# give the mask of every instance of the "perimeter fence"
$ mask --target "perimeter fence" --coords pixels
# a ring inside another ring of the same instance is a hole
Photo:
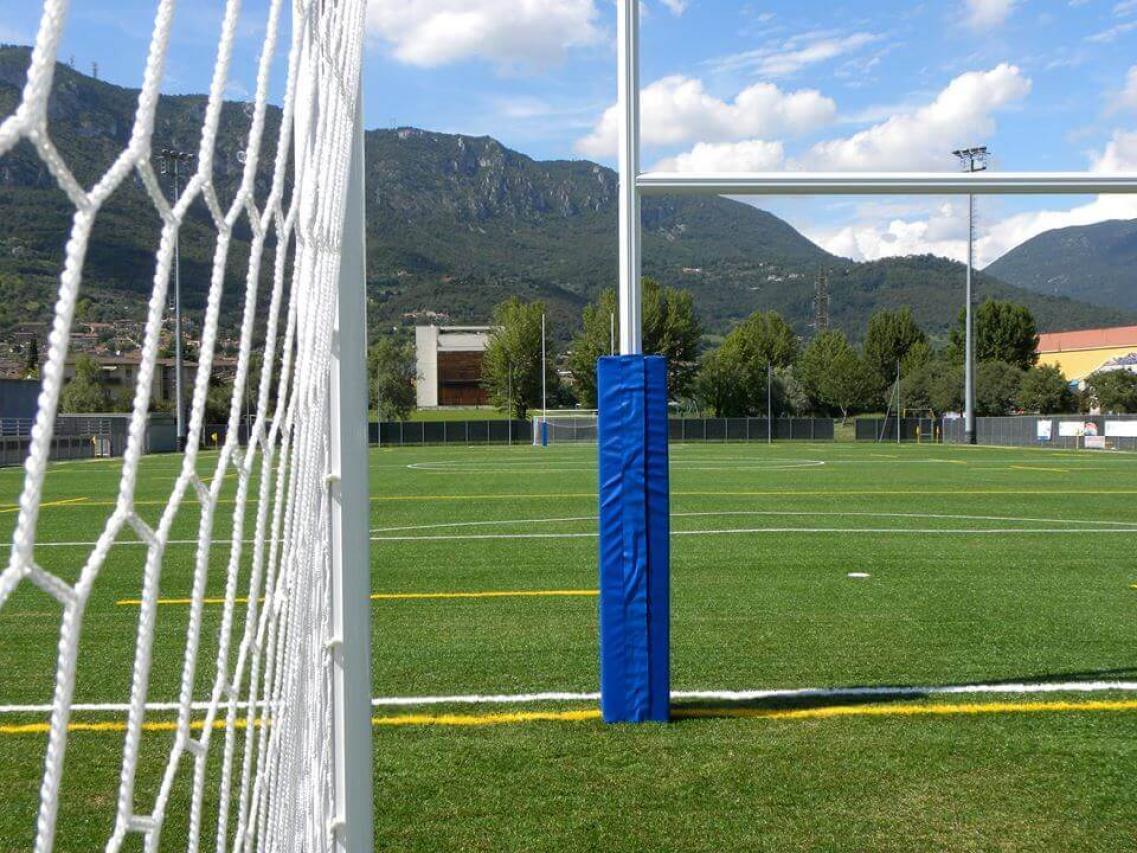
[[[1061,449],[1091,448],[1125,450],[1137,450],[1137,415],[1055,415],[1039,416],[976,417],[976,442],[981,445],[1028,447],[1049,447]],[[964,444],[963,419],[943,419],[942,430],[944,443]]]

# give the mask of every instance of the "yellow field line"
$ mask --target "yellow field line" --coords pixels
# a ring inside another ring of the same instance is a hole
[[[944,703],[917,705],[878,704],[874,705],[839,705],[814,708],[779,710],[748,708],[673,708],[672,719],[727,718],[777,720],[830,719],[840,717],[893,717],[971,715],[1009,713],[1137,711],[1137,700],[1096,700],[1085,702],[1056,701],[1043,702]],[[373,724],[380,726],[461,726],[465,727],[535,722],[576,722],[600,719],[600,710],[589,710],[476,714],[406,715],[373,718]]]
[[[846,717],[899,717],[944,716],[1033,713],[1104,712],[1137,711],[1137,700],[1095,700],[1080,702],[1067,701],[910,704],[837,705],[811,708],[775,710],[737,707],[676,708],[672,710],[672,719],[708,719],[717,718],[773,720],[778,721],[820,720]],[[414,714],[372,717],[372,725],[384,727],[420,726],[453,727],[471,727],[542,722],[583,722],[600,720],[601,714],[597,708],[560,711],[531,711],[476,714]],[[68,732],[120,733],[126,730],[124,722],[75,722],[68,725]],[[45,734],[51,730],[48,722],[0,725],[0,735]],[[171,732],[177,730],[175,721],[143,723],[143,730],[149,732]],[[204,724],[202,720],[190,723],[190,729],[200,730]],[[224,729],[224,720],[214,720],[214,729]],[[244,728],[245,720],[238,719],[235,727]]]
[[[508,591],[405,593],[377,593],[370,596],[371,601],[398,600],[478,599],[525,597],[598,597],[598,590],[588,590],[512,590]],[[163,598],[156,601],[160,605],[192,605],[192,598]],[[122,599],[115,602],[120,606],[140,606],[143,602],[139,599]],[[202,604],[217,605],[226,602],[223,597],[203,598]],[[241,604],[248,603],[248,597],[237,597],[234,603]]]
[[[64,499],[42,503],[40,504],[40,508],[55,507],[87,502],[89,500],[84,497],[76,497],[78,498]],[[19,505],[0,507],[0,513],[7,513],[19,511]]]
[[[1065,473],[1070,473],[1070,469],[1036,466],[1012,465],[1008,468],[1016,470],[1022,470],[1039,471]]]

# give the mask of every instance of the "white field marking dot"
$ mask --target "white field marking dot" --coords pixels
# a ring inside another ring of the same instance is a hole
[[[862,572],[848,572],[847,577],[855,579],[865,579],[871,577],[870,573]]]

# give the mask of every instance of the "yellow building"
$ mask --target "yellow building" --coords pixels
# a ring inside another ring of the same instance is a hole
[[[1113,359],[1137,353],[1137,326],[1058,332],[1041,334],[1037,350],[1040,364],[1058,366],[1070,382],[1082,380]]]

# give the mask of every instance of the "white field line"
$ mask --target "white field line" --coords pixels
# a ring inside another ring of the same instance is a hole
[[[934,513],[856,512],[824,511],[724,510],[720,511],[672,512],[670,518],[762,516],[769,517],[823,517],[828,516],[853,517],[932,519],[972,521],[993,521],[1017,523],[1061,524],[1087,524],[1124,527],[1130,529],[1137,527],[1137,522],[1084,519],[1068,519]],[[420,530],[467,527],[500,526],[598,521],[598,516],[565,517],[491,520],[434,523],[422,525],[374,528],[371,533],[388,533]]]
[[[928,513],[888,513],[821,511],[703,511],[671,513],[671,518],[730,517],[852,517],[928,519],[1069,525],[1101,525],[1096,528],[971,528],[963,529],[929,528],[784,527],[672,530],[672,536],[682,536],[781,533],[953,534],[958,535],[1001,533],[1017,534],[1100,533],[1137,533],[1137,523],[1111,520],[1069,519]],[[569,517],[486,520],[375,528],[370,533],[383,534],[425,530],[473,527],[588,522],[597,522],[597,516],[575,516]],[[462,534],[419,536],[372,535],[371,541],[414,541],[545,539],[595,538],[597,531],[560,533]],[[40,541],[36,547],[94,547],[95,541]],[[196,546],[198,539],[171,539],[166,546]],[[115,546],[146,547],[147,543],[135,540],[121,540]],[[230,544],[229,538],[211,540],[211,545],[225,546]],[[0,541],[0,549],[11,547],[11,543]],[[245,539],[242,544],[256,544],[254,539]]]
[[[1137,692],[1137,681],[1070,681],[1064,682],[1010,683],[919,686],[914,685],[776,689],[737,691],[720,690],[672,691],[670,697],[676,700],[715,700],[727,702],[742,702],[769,699],[845,698],[866,697],[918,697],[944,695],[983,695],[1124,692]],[[596,692],[535,692],[518,694],[472,694],[380,697],[372,698],[372,707],[398,707],[440,705],[530,704],[554,702],[598,701],[601,695]],[[123,713],[129,710],[128,703],[74,703],[72,711],[95,713]],[[51,713],[51,704],[21,705],[0,705],[0,714],[32,714]],[[148,712],[176,712],[180,706],[175,702],[155,702],[145,705]],[[211,702],[191,703],[191,710],[206,710],[213,706]],[[256,702],[257,707],[263,707],[264,702]]]
[[[1113,528],[1067,528],[1055,529],[1033,528],[873,528],[810,527],[768,527],[671,531],[672,537],[687,536],[717,536],[771,534],[858,534],[883,535],[888,534],[911,535],[984,535],[995,534],[1018,535],[1093,534],[1137,534],[1137,527],[1125,529]],[[370,541],[379,542],[511,540],[543,540],[596,538],[598,533],[564,533],[468,534],[418,536],[372,536]]]
[[[545,462],[540,460],[489,462],[482,460],[473,461],[447,460],[445,461],[412,463],[405,465],[406,469],[435,473],[505,473],[504,469],[509,469],[509,473],[565,473],[596,469],[595,461],[580,462],[562,461]],[[675,470],[706,471],[731,470],[794,470],[816,468],[828,464],[821,460],[793,460],[781,459],[755,464],[753,458],[734,461],[729,459],[719,460],[709,458],[705,460],[687,459],[671,463],[669,467]]]

